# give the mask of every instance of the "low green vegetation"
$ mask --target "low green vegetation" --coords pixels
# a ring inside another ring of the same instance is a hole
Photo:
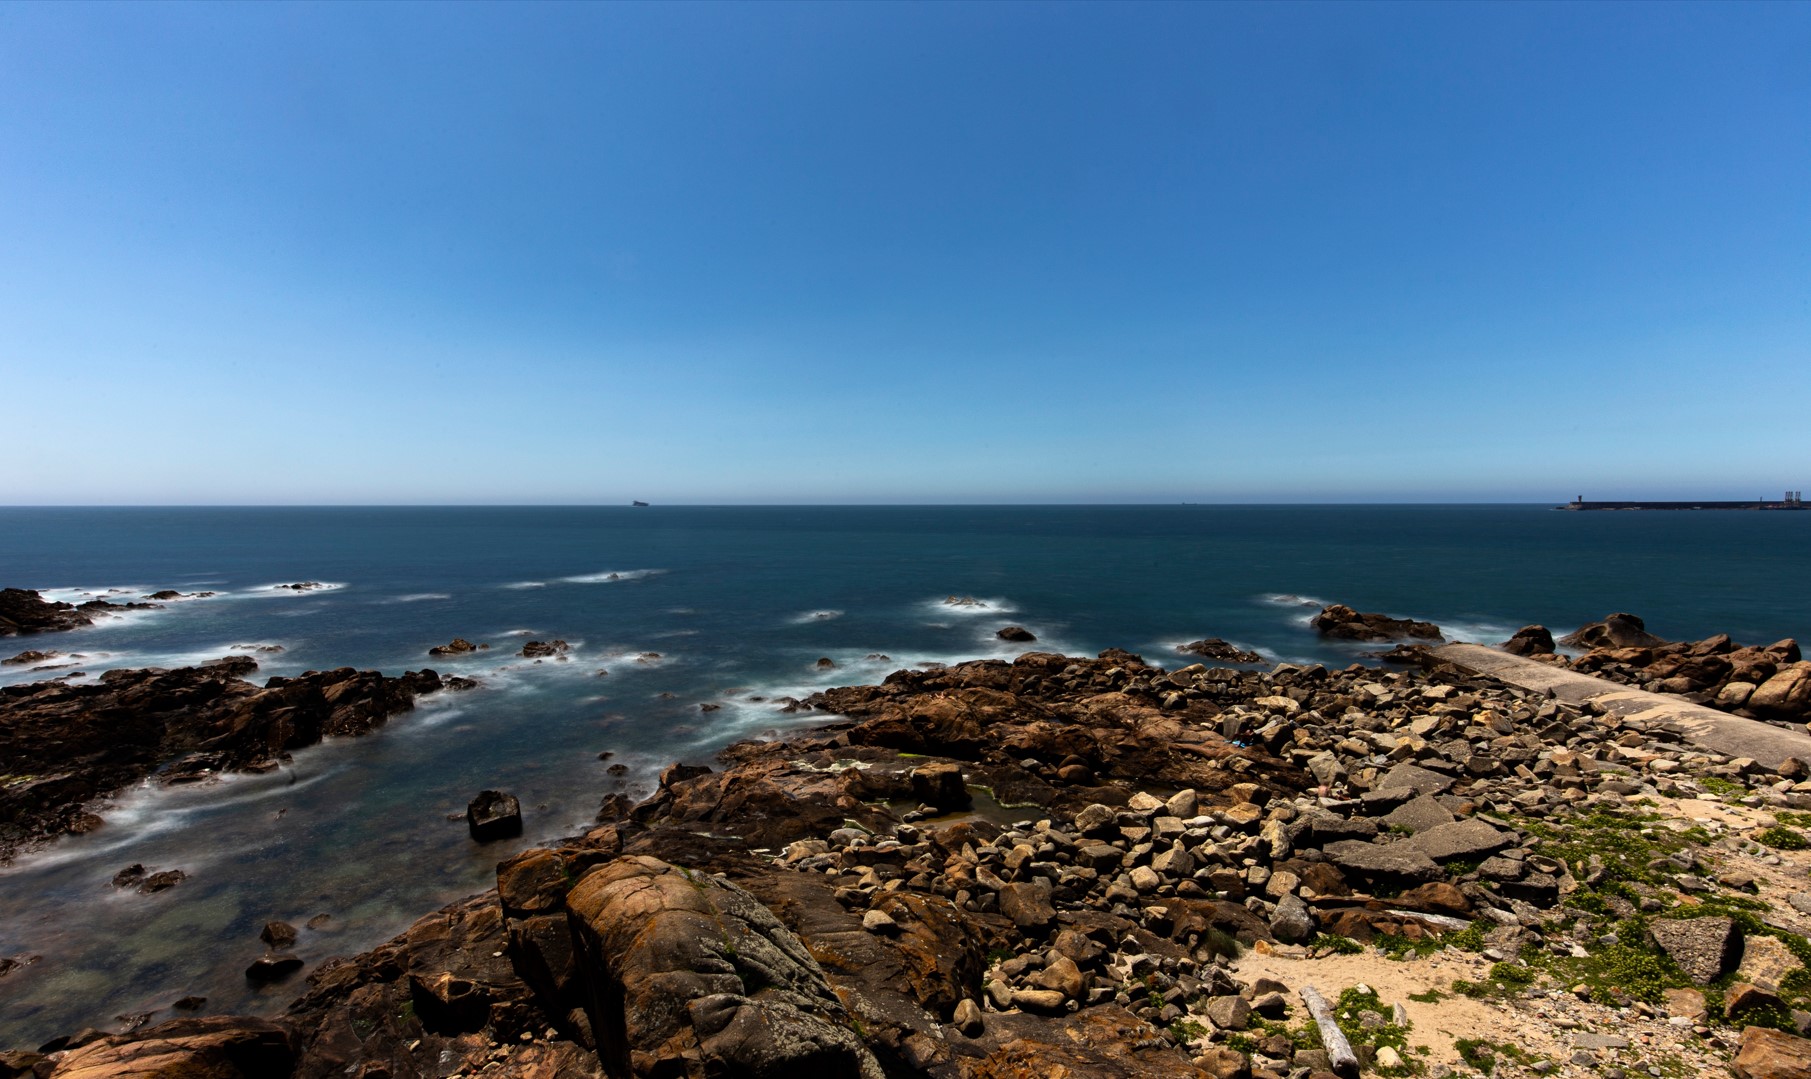
[[[1764,845],[1777,850],[1801,850],[1811,847],[1811,842],[1803,833],[1781,825],[1775,825],[1765,829],[1756,836],[1757,840]]]
[[[1488,1076],[1492,1074],[1499,1061],[1505,1060],[1524,1065],[1534,1063],[1534,1058],[1514,1044],[1493,1042],[1481,1039],[1461,1039],[1454,1043],[1461,1060],[1468,1066]]]
[[[1368,1070],[1373,1074],[1391,1077],[1403,1077],[1419,1074],[1424,1066],[1413,1054],[1422,1050],[1411,1050],[1408,1040],[1413,1025],[1405,1019],[1399,1023],[1395,1019],[1396,1008],[1380,999],[1376,992],[1367,986],[1354,986],[1343,991],[1333,1007],[1334,1019],[1355,1050],[1368,1046],[1373,1052],[1386,1047],[1398,1053],[1401,1063],[1393,1066],[1374,1066]]]

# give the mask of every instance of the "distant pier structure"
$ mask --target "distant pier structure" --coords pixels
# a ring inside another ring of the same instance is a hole
[[[1614,510],[1739,510],[1762,511],[1801,511],[1807,508],[1802,499],[1802,491],[1785,491],[1781,500],[1758,499],[1747,501],[1587,501],[1580,495],[1571,502],[1554,508],[1571,511]]]

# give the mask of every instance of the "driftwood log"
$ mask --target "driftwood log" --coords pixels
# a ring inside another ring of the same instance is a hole
[[[1336,1021],[1331,1007],[1327,1001],[1314,987],[1305,985],[1299,991],[1299,995],[1308,1008],[1318,1027],[1323,1047],[1328,1055],[1332,1071],[1348,1079],[1357,1079],[1359,1072],[1359,1064],[1354,1050]]]

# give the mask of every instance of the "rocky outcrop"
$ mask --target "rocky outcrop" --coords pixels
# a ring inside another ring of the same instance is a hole
[[[436,657],[442,657],[460,655],[490,648],[488,644],[475,644],[463,638],[455,638],[446,645],[435,646],[428,649],[428,655]]]
[[[536,658],[555,657],[564,658],[566,653],[570,651],[570,647],[566,641],[560,639],[556,639],[549,642],[531,641],[527,642],[519,653],[524,658]]]
[[[1519,630],[1500,646],[1504,651],[1520,656],[1553,655],[1556,651],[1555,641],[1547,627],[1539,625],[1529,625]]]
[[[1668,643],[1647,632],[1643,619],[1625,612],[1607,615],[1601,622],[1589,623],[1561,639],[1558,643],[1569,648],[1593,649],[1648,648]]]
[[[523,829],[519,800],[513,795],[493,790],[484,790],[467,805],[466,818],[470,835],[480,843],[520,835]]]
[[[70,603],[45,601],[36,590],[6,588],[0,590],[0,637],[23,635],[66,630],[92,624],[91,616]]]
[[[756,1076],[797,1074],[839,1079],[881,1079],[880,1067],[851,1027],[846,1010],[807,949],[759,900],[733,884],[648,857],[626,857],[589,871],[565,897],[585,986],[590,1025],[607,1072],[616,1075]]]
[[[210,1079],[258,1079],[289,1074],[295,1060],[290,1031],[278,1022],[233,1015],[176,1020],[131,1034],[103,1037],[62,1053],[48,1073],[59,1079],[152,1079],[167,1076],[192,1076]]]
[[[1428,622],[1394,618],[1383,614],[1357,612],[1347,606],[1336,604],[1324,607],[1311,621],[1311,625],[1323,636],[1338,639],[1378,642],[1387,642],[1408,638],[1439,641],[1443,639],[1439,627]]]
[[[1256,664],[1265,662],[1263,656],[1256,652],[1242,649],[1220,638],[1208,638],[1177,646],[1176,651],[1181,654],[1192,655],[1211,660],[1244,664]]]
[[[996,633],[996,637],[1004,641],[1022,643],[1036,641],[1035,635],[1025,628],[1015,625],[1010,625],[999,629]]]
[[[38,682],[9,686],[0,691],[0,827],[0,860],[9,859],[19,844],[53,836],[78,824],[87,802],[152,776],[164,783],[194,782],[224,771],[268,769],[291,751],[328,737],[366,734],[392,715],[412,708],[416,696],[441,688],[439,676],[430,670],[394,677],[348,668],[269,680],[262,688],[241,678],[258,666],[250,657],[236,656],[196,668],[109,671],[93,684]]]

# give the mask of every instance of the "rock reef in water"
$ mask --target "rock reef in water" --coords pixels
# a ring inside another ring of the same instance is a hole
[[[1311,624],[1323,637],[1361,641],[1386,642],[1410,638],[1437,641],[1443,640],[1439,627],[1432,623],[1407,619],[1399,619],[1376,613],[1360,613],[1345,605],[1333,604],[1325,607],[1312,619]]]
[[[92,624],[92,618],[72,603],[45,601],[37,591],[12,588],[0,589],[0,637],[62,631]]]
[[[1181,654],[1192,655],[1211,660],[1244,664],[1256,664],[1265,662],[1263,656],[1254,651],[1242,649],[1220,638],[1206,638],[1177,646],[1176,651]]]
[[[249,656],[232,656],[195,668],[108,671],[94,684],[24,683],[0,689],[0,823],[0,862],[10,859],[20,845],[48,838],[80,825],[86,803],[152,776],[164,783],[192,782],[220,772],[271,768],[290,751],[319,741],[322,737],[366,734],[392,715],[412,708],[415,697],[442,688],[434,671],[413,672],[397,677],[347,668],[268,680],[262,688],[242,678],[258,668]]]

